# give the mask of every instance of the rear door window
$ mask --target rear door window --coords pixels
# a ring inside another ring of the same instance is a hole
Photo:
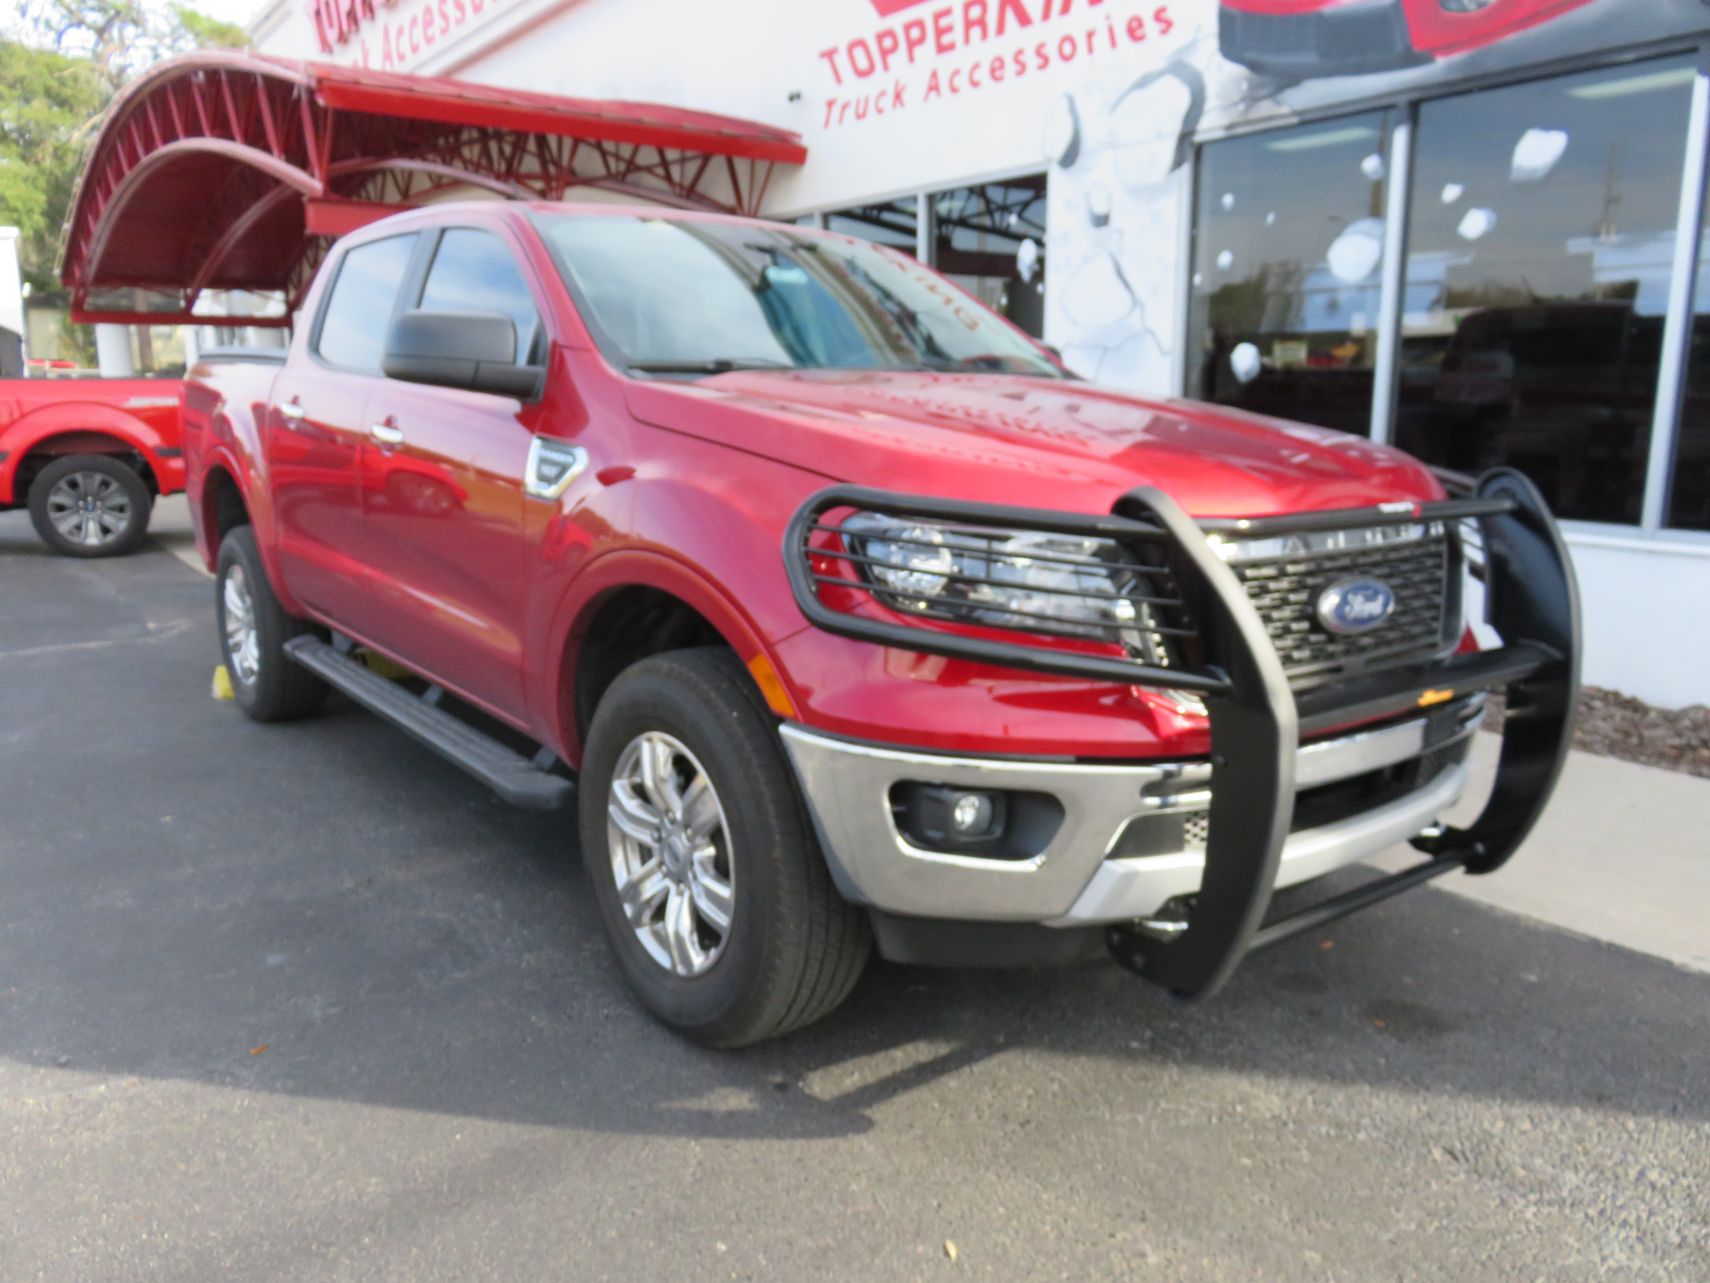
[[[538,364],[536,349],[541,339],[542,329],[534,298],[509,247],[492,232],[468,228],[452,228],[444,232],[436,249],[418,305],[422,310],[499,313],[512,318],[516,339],[515,360],[519,365]]]
[[[348,250],[341,260],[316,340],[315,351],[323,360],[343,368],[374,373],[380,372],[384,342],[396,301],[419,235],[411,233],[365,243]]]

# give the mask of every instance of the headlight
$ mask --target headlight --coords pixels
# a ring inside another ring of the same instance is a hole
[[[1163,568],[1141,566],[1117,543],[1105,539],[1033,531],[976,529],[857,513],[842,524],[860,570],[892,609],[986,626],[1107,641],[1123,645],[1156,665],[1169,662],[1151,610],[1165,581]]]

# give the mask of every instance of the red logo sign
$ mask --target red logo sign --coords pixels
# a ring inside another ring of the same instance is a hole
[[[830,129],[909,110],[913,102],[925,105],[1041,74],[1076,61],[1107,57],[1128,47],[1170,37],[1177,25],[1169,0],[964,0],[921,10],[928,0],[870,0],[880,22],[817,52],[831,83],[823,102],[822,128]]]

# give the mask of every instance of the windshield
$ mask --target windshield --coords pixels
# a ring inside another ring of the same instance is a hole
[[[545,214],[535,220],[607,359],[631,371],[660,374],[699,374],[746,368],[950,370],[1065,377],[1049,358],[996,315],[908,257],[859,241],[776,226],[628,216]]]

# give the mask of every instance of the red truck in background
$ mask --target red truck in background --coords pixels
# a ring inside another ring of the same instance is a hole
[[[829,233],[715,215],[540,203],[473,203],[402,212],[348,235],[326,256],[281,360],[205,360],[188,379],[185,437],[196,539],[215,578],[216,627],[238,705],[260,722],[307,715],[336,688],[520,805],[557,809],[579,794],[579,841],[612,953],[643,1006],[677,1031],[716,1046],[751,1043],[820,1018],[850,991],[870,950],[910,963],[1015,965],[1102,954],[1187,998],[1215,992],[1243,956],[1451,870],[1494,871],[1532,828],[1565,756],[1580,654],[1577,600],[1563,544],[1534,486],[1510,470],[1451,486],[1403,453],[1351,436],[1187,402],[1146,400],[1090,386],[959,287],[897,251]],[[1490,690],[1506,693],[1506,732],[1492,801],[1465,829],[1438,824],[1468,780],[1467,751]],[[1424,853],[1410,869],[1278,912],[1271,896],[1409,839]],[[1465,566],[1482,573],[1498,648],[1473,647],[1462,616]],[[387,657],[409,677],[389,681],[359,661],[361,648]]]
[[[1220,15],[1220,50],[1225,58],[1261,73],[1292,81],[1395,70],[1488,46],[1582,6],[1590,0],[1222,0]]]
[[[181,440],[182,379],[25,378],[0,380],[0,510],[27,507],[37,533],[55,552],[76,557],[107,557],[132,552],[145,536],[155,499],[184,489],[185,471]]]

